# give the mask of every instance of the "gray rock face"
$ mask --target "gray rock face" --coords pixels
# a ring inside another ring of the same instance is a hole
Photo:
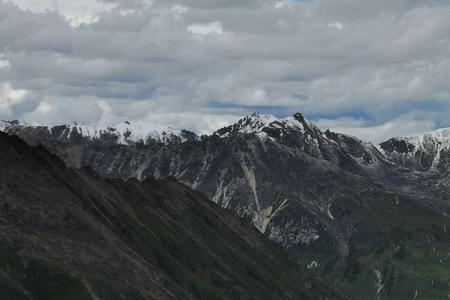
[[[394,138],[380,144],[380,146],[386,155],[388,157],[395,162],[406,167],[420,171],[434,172],[438,172],[442,174],[448,174],[449,170],[450,150],[450,129],[440,129],[440,130],[420,136],[405,138]]]
[[[94,130],[83,130],[82,126],[32,127],[17,123],[3,124],[4,131],[18,135],[31,144],[43,144],[74,168],[91,167],[103,176],[128,179],[134,177],[143,180],[148,177],[164,178],[171,176],[206,195],[220,206],[230,209],[237,215],[248,219],[263,233],[286,247],[308,245],[319,238],[322,230],[334,232],[343,253],[347,252],[346,245],[358,218],[344,212],[334,212],[336,204],[347,199],[349,194],[354,194],[355,187],[352,183],[355,179],[363,185],[367,185],[363,176],[364,168],[375,168],[380,162],[381,155],[375,147],[348,136],[328,132],[324,133],[300,114],[283,120],[278,120],[271,117],[254,114],[229,127],[223,128],[209,136],[196,137],[193,133],[183,132],[178,136],[163,140],[155,134],[139,140],[121,143],[122,136],[114,128],[99,133]],[[346,217],[334,216],[339,213]]]
[[[143,180],[150,177],[161,178],[172,176],[181,182],[204,194],[214,202],[253,223],[258,230],[287,249],[312,249],[323,254],[323,260],[329,260],[327,272],[335,278],[347,277],[355,249],[363,243],[369,248],[374,246],[363,238],[363,233],[384,228],[385,224],[401,215],[410,220],[415,212],[422,211],[438,216],[443,216],[450,212],[448,202],[449,188],[445,176],[448,172],[449,152],[443,145],[443,135],[440,144],[435,140],[424,138],[421,146],[409,139],[392,139],[377,147],[353,137],[328,131],[323,132],[299,113],[284,120],[256,114],[247,117],[230,126],[220,129],[208,136],[197,136],[189,131],[166,135],[154,134],[127,139],[124,134],[134,137],[132,126],[129,131],[109,129],[100,132],[91,129],[84,132],[80,126],[38,127],[28,126],[18,123],[4,123],[0,127],[9,134],[16,134],[31,144],[41,143],[64,160],[69,165],[76,168],[90,167],[104,177],[136,178]],[[318,265],[325,266],[321,260]]]
[[[434,208],[445,215],[449,214],[449,205],[448,196],[450,192],[450,129],[446,128],[420,136],[405,138],[393,138],[380,144],[380,149],[387,158],[397,165],[402,167],[402,171],[398,172],[396,178],[407,183],[402,186],[408,190],[415,194],[420,195],[429,206]]]

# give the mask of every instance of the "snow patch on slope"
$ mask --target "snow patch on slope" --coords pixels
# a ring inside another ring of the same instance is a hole
[[[413,146],[414,146],[414,150],[410,154],[414,156],[418,152],[423,152],[428,153],[431,145],[437,148],[437,150],[448,149],[450,148],[450,128],[443,128],[433,132],[418,136],[409,137],[405,138],[395,138],[398,140],[403,140]]]
[[[159,128],[153,124],[142,122],[124,122],[113,127],[95,127],[75,124],[73,125],[69,125],[70,132],[76,132],[91,139],[98,139],[105,134],[111,134],[117,136],[117,143],[125,145],[135,143],[146,143],[151,140],[166,144],[172,141],[176,138],[180,138],[183,143],[187,140],[182,137],[181,132],[171,128],[163,129]]]
[[[69,140],[73,134],[78,134],[92,140],[99,139],[103,136],[108,135],[115,136],[118,144],[128,145],[138,143],[146,143],[151,140],[161,143],[167,144],[173,141],[178,140],[182,143],[186,142],[187,140],[182,133],[182,131],[171,128],[164,128],[156,124],[138,121],[132,123],[128,122],[124,122],[114,126],[102,126],[96,127],[88,125],[81,125],[77,123],[62,125],[66,128],[62,134],[64,136]],[[8,132],[10,130],[16,128],[31,127],[29,128],[43,127],[47,128],[51,134],[52,127],[35,124],[29,124],[18,121],[0,121],[0,131]]]
[[[10,128],[15,127],[25,127],[30,126],[26,123],[21,121],[16,120],[12,121],[1,120],[0,123],[0,131],[3,132],[7,132]]]

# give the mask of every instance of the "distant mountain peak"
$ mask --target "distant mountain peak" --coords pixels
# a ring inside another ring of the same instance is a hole
[[[271,115],[266,115],[258,113],[253,113],[252,115],[248,116],[245,117],[237,122],[237,124],[239,128],[239,132],[244,133],[248,133],[260,130],[271,123],[277,120],[277,118]]]
[[[422,151],[427,152],[430,150],[430,146],[434,150],[438,150],[450,148],[450,128],[443,128],[421,135],[406,137],[398,137],[392,138],[387,141],[380,144],[383,150],[391,152],[397,152],[401,153],[408,152],[413,152]]]
[[[305,123],[306,121],[306,120],[302,114],[300,113],[295,113],[293,116],[295,120],[300,121],[298,122]]]
[[[295,113],[294,115],[284,118],[278,118],[272,115],[261,114],[257,112],[244,117],[235,123],[226,127],[225,127],[218,130],[213,134],[221,137],[225,137],[234,134],[244,134],[255,133],[255,134],[267,131],[290,129],[304,131],[320,131],[313,123],[309,121],[300,113]]]
[[[392,138],[380,144],[380,147],[387,157],[402,165],[423,171],[432,170],[438,170],[441,172],[448,172],[448,159],[450,156],[450,128],[442,128],[426,134],[409,137],[400,137]]]
[[[4,131],[2,129],[13,126],[28,126],[28,124],[24,122],[17,120],[1,120],[0,123],[0,131]]]

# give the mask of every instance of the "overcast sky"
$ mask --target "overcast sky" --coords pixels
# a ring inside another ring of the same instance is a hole
[[[48,124],[76,122],[97,125],[113,125],[126,120],[137,120],[205,133],[255,111],[283,117],[298,111],[324,128],[330,128],[376,142],[392,136],[417,134],[450,125],[450,0],[305,0],[299,1],[243,0],[0,0],[0,119],[15,119]]]

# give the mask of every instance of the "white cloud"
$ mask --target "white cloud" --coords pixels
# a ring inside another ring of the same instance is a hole
[[[169,127],[177,129],[188,129],[200,134],[210,134],[214,131],[222,127],[225,127],[243,117],[231,114],[214,114],[207,112],[191,112],[187,111],[181,112],[153,112],[151,113],[146,111],[139,117],[139,121],[149,124],[159,124],[152,127],[155,129],[163,129]],[[95,124],[101,126],[105,126],[123,123],[134,119],[129,117],[133,114],[129,112],[120,116],[108,102],[104,101],[99,101],[98,104],[102,111],[101,119]],[[132,110],[134,108],[128,108]]]
[[[67,0],[40,0],[38,1],[34,0],[6,0],[15,4],[22,8],[37,12],[54,11],[58,11],[64,15],[68,14],[81,16],[89,14],[90,15],[94,15],[102,12],[107,11],[118,5],[112,2],[109,3],[104,1],[98,0],[79,0],[75,1]]]
[[[48,103],[42,102],[41,102],[36,110],[38,113],[42,114],[46,114],[50,112],[51,108],[51,107]]]
[[[275,8],[277,9],[281,9],[289,6],[289,1],[287,0],[283,0],[281,1],[277,1],[275,4]]]
[[[342,23],[338,22],[333,22],[335,23],[330,23],[329,22],[328,27],[337,29],[342,30],[344,29],[344,25]]]
[[[323,119],[318,121],[317,124],[322,128],[358,137],[364,140],[372,142],[376,144],[387,140],[392,137],[413,136],[420,135],[431,131],[436,128],[435,124],[432,120],[416,119],[410,116],[399,116],[401,117],[376,125],[369,125],[362,120],[357,120],[349,118],[344,118],[333,120],[329,120]]]
[[[35,12],[44,13],[48,11],[55,11],[63,15],[69,24],[76,27],[82,24],[90,24],[96,22],[100,14],[109,11],[118,5],[115,3],[109,3],[99,0],[79,0],[75,1],[69,0],[38,0],[40,1],[32,0],[5,0],[14,3],[23,9]]]
[[[86,15],[87,16],[66,15],[65,19],[70,25],[74,27],[78,27],[82,25],[83,24],[90,24],[94,23],[98,21],[98,16]]]
[[[215,114],[201,113],[185,112],[183,113],[172,113],[150,114],[144,120],[158,124],[171,124],[170,126],[177,129],[189,128],[199,134],[210,134],[214,131],[222,127],[228,126],[230,124],[237,121],[241,116],[226,114],[219,115]]]
[[[188,11],[188,8],[182,5],[178,4],[177,4],[172,7],[172,11],[175,16],[175,17],[179,18],[185,13]]]
[[[446,79],[450,76],[450,11],[438,0],[324,0],[302,1],[239,0],[82,0],[78,1],[60,0],[12,0],[19,8],[0,0],[0,60],[0,83],[8,82],[13,89],[27,91],[20,102],[2,100],[3,110],[0,115],[31,121],[96,123],[102,121],[116,123],[127,118],[131,120],[152,120],[153,116],[169,126],[172,122],[200,131],[211,127],[215,116],[239,116],[258,110],[287,114],[298,110],[313,118],[332,114],[336,120],[362,115],[372,122],[351,125],[340,123],[334,127],[346,130],[352,128],[372,139],[376,137],[371,128],[386,132],[398,117],[419,109],[428,111],[424,128],[428,129],[427,124],[450,125],[447,115],[450,111],[450,87]],[[410,132],[421,120],[416,115],[403,132]],[[107,115],[99,103],[106,103],[111,109]],[[201,122],[195,122],[203,115],[208,116]],[[49,110],[41,108],[42,102],[49,106]]]
[[[0,116],[7,116],[11,114],[11,112],[15,105],[17,105],[23,102],[27,93],[28,92],[22,89],[14,89],[10,83],[4,83],[0,91]]]
[[[221,23],[217,21],[213,22],[207,23],[196,23],[192,24],[187,27],[187,31],[194,34],[207,35],[213,33],[218,34],[222,34],[223,32],[223,27]]]
[[[4,60],[0,59],[0,70],[5,69],[9,67],[10,67],[10,62],[8,60]]]

